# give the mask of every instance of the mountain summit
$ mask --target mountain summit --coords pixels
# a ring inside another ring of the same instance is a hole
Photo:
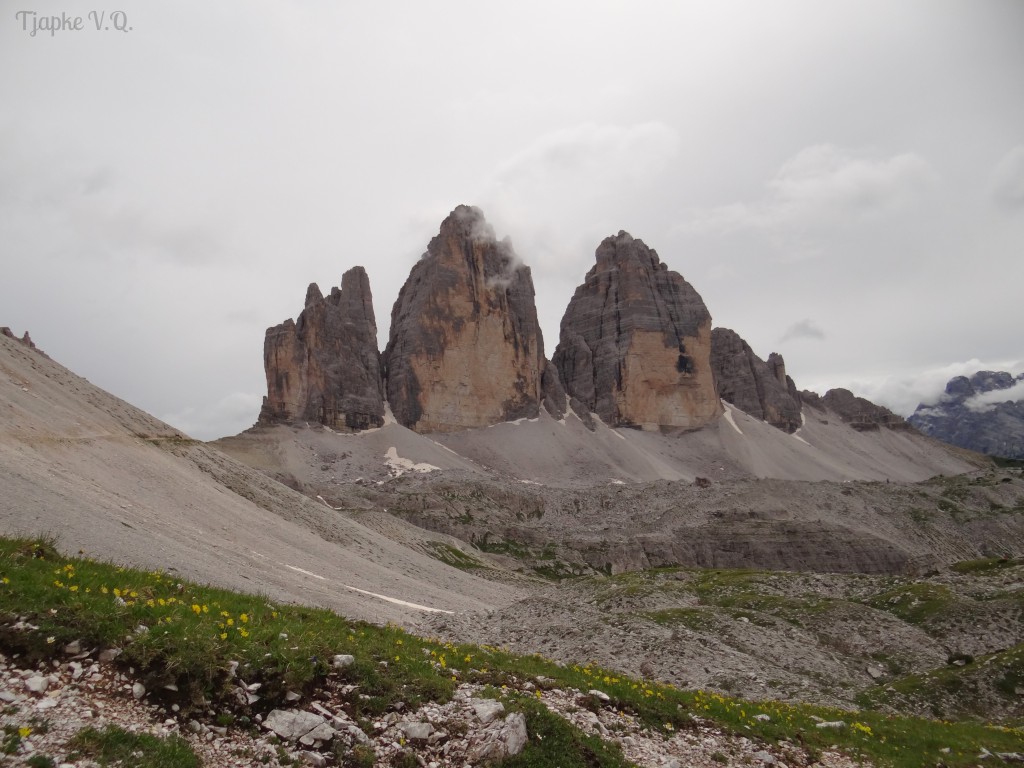
[[[711,366],[711,316],[699,294],[679,273],[669,270],[652,248],[622,230],[617,235],[605,238],[596,250],[596,262],[574,294],[561,323],[560,340],[552,359],[570,396],[611,426],[630,426],[651,429],[671,426],[698,430],[722,414]]]
[[[909,420],[912,425],[927,435],[951,444],[991,455],[1024,460],[1024,373],[1015,377],[1007,372],[979,371],[970,377],[958,376],[949,381],[940,400],[934,404],[920,404]]]

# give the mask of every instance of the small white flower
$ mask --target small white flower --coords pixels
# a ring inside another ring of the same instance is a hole
[[[46,639],[47,644],[51,644],[55,643],[56,639],[54,636],[51,636]]]

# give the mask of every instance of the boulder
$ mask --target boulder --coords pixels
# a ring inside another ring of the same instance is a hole
[[[596,252],[596,262],[574,294],[561,323],[559,344],[552,358],[568,395],[582,404],[583,411],[596,413],[607,425],[649,429],[670,428],[698,429],[717,418],[723,411],[715,390],[711,364],[711,317],[699,294],[677,272],[669,271],[653,249],[622,231],[602,241]]]
[[[760,359],[739,335],[727,328],[714,328],[711,337],[711,364],[718,396],[746,413],[789,433],[798,429],[801,424],[799,395],[791,378],[786,375],[784,359],[776,352],[770,354],[767,362]]]
[[[358,430],[383,426],[384,396],[376,327],[368,277],[363,267],[354,267],[343,274],[340,288],[334,288],[326,298],[315,283],[308,286],[304,308],[296,321],[289,320],[266,331],[264,359],[268,390],[259,419],[261,423],[305,421],[320,423],[335,429]]]
[[[403,286],[392,311],[390,337],[384,353],[387,399],[398,423],[419,432],[446,432],[538,416],[544,389],[558,395],[555,381],[542,382],[546,367],[541,330],[538,324],[531,271],[518,260],[508,239],[498,241],[479,208],[462,205],[446,218]]]
[[[316,740],[325,741],[330,740],[335,733],[322,716],[312,713],[299,710],[285,710],[275,709],[268,714],[263,723],[263,727],[274,732],[281,738],[287,741],[299,741],[306,739],[305,743]]]

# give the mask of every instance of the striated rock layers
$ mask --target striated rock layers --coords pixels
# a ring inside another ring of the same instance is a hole
[[[879,406],[864,398],[858,397],[848,390],[840,388],[827,390],[824,396],[805,390],[800,393],[802,403],[820,410],[828,409],[839,415],[842,421],[850,427],[859,431],[877,431],[883,426],[894,430],[913,429],[904,419],[883,406]]]
[[[304,420],[322,423],[332,428],[358,430],[382,426],[384,422],[384,396],[376,327],[368,277],[363,267],[354,267],[343,274],[340,291],[336,286],[326,298],[314,282],[307,290],[305,308],[294,323],[291,319],[266,331],[264,359],[268,390],[259,419],[261,423]]]
[[[789,433],[793,432],[801,426],[801,407],[799,394],[792,379],[786,373],[782,355],[772,352],[766,362],[755,355],[749,345],[734,331],[724,328],[715,328],[711,335],[711,364],[719,397],[745,412]]]
[[[953,445],[991,455],[1015,459],[1024,459],[1024,373],[1016,377],[1006,372],[979,371],[970,377],[957,376],[947,383],[944,394],[936,404],[920,404],[907,421],[925,434]]]
[[[710,363],[711,345],[711,317],[699,294],[678,273],[668,270],[655,251],[625,232],[606,238],[596,250],[596,263],[577,289],[561,322],[560,341],[552,358],[569,396],[611,426],[699,429],[721,414]]]
[[[534,289],[530,269],[519,262],[507,239],[499,242],[478,208],[460,205],[446,218],[402,288],[392,311],[390,337],[384,356],[387,398],[398,423],[420,432],[458,430],[537,416],[545,389],[554,396],[561,390],[550,369],[545,377],[546,363],[534,299]]]

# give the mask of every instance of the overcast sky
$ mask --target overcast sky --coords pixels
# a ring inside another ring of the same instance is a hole
[[[446,214],[459,203],[476,204],[532,269],[548,357],[554,352],[562,313],[603,237],[623,229],[642,239],[701,293],[717,325],[733,328],[763,357],[778,350],[800,388],[847,387],[904,414],[939,392],[950,376],[983,368],[1024,371],[1024,3],[1017,0],[874,0],[709,2],[318,2],[314,0],[184,0],[103,4],[0,1],[0,324],[31,333],[40,347],[73,371],[199,438],[214,438],[250,427],[266,390],[262,362],[264,330],[300,312],[308,282],[328,291],[349,267],[363,264],[369,273],[382,348],[399,288]],[[45,15],[82,16],[81,30],[32,30]]]

